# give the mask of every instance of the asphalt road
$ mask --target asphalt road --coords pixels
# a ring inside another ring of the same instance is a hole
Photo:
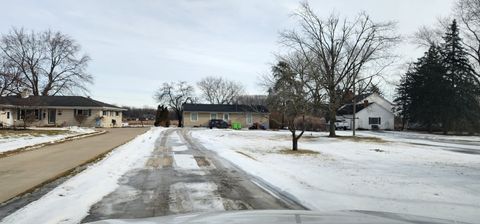
[[[88,216],[81,222],[87,222],[105,219],[132,218],[138,218],[207,211],[237,210],[250,209],[306,209],[286,195],[277,191],[261,181],[250,176],[233,164],[219,157],[214,153],[205,149],[194,139],[190,135],[188,129],[170,129],[163,133],[156,141],[156,147],[151,157],[143,168],[131,171],[123,176],[120,181],[120,187],[97,203],[93,205]]]
[[[25,192],[33,189],[45,183],[56,179],[64,175],[73,169],[92,160],[101,155],[132,139],[148,130],[147,128],[117,128],[108,130],[106,134],[99,135],[47,146],[35,150],[22,152],[8,157],[0,158],[0,204]]]

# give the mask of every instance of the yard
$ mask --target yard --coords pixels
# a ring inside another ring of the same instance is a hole
[[[95,129],[85,128],[72,127],[68,128],[49,128],[21,129],[14,130],[10,129],[0,129],[0,155],[7,152],[17,150],[26,147],[44,143],[53,142],[69,137],[73,137],[79,135],[93,133]]]
[[[209,130],[198,130],[191,133],[207,148],[216,152],[222,157],[234,162],[249,173],[264,180],[285,193],[294,197],[310,209],[323,211],[342,210],[366,210],[395,212],[472,222],[480,221],[480,141],[480,137],[443,136],[402,132],[360,132],[356,138],[347,137],[351,132],[338,132],[345,137],[335,138],[328,138],[325,133],[306,133],[299,144],[301,151],[291,152],[290,132]]]

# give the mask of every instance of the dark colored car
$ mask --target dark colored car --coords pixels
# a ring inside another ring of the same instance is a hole
[[[211,119],[209,122],[209,128],[211,129],[215,127],[216,128],[228,128],[228,123],[223,120],[219,119]]]
[[[255,123],[253,125],[249,127],[249,130],[266,130],[266,128],[263,124]]]

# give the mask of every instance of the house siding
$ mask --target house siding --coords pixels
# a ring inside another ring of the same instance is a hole
[[[33,122],[30,126],[36,126],[40,127],[45,126],[78,126],[78,122],[76,120],[74,115],[76,109],[91,110],[91,114],[87,118],[82,124],[82,126],[89,127],[121,127],[122,119],[122,112],[118,110],[118,116],[116,116],[116,111],[106,110],[111,112],[106,116],[102,115],[104,111],[99,109],[77,108],[57,108],[59,109],[51,108],[37,108],[41,110],[41,119]],[[8,109],[11,113],[11,120],[8,122],[0,112],[0,121],[7,126],[23,126],[23,121],[18,119],[18,114],[17,109]],[[48,109],[56,109],[56,116],[55,123],[49,123],[49,116]],[[114,126],[112,120],[116,120],[116,124]],[[97,119],[101,120],[97,124]]]
[[[183,123],[184,127],[208,127],[208,123],[210,119],[210,115],[213,113],[217,113],[217,119],[223,119],[223,117],[226,112],[193,112],[187,111],[189,112],[183,112]],[[227,122],[230,124],[235,122],[237,123],[241,123],[242,127],[249,127],[254,123],[258,123],[262,124],[268,128],[269,126],[269,115],[261,113],[252,113],[252,122],[247,124],[247,116],[248,112],[229,112],[229,119]],[[198,113],[197,121],[191,121],[191,113]]]
[[[12,126],[14,121],[13,114],[11,109],[2,108],[1,110],[0,108],[0,124],[2,124],[2,126]]]
[[[383,107],[375,103],[362,110],[355,114],[357,118],[355,125],[357,129],[362,129],[371,130],[373,126],[369,124],[369,117],[380,117],[380,125],[378,125],[379,129],[386,130],[394,130],[394,114]],[[352,120],[353,115],[344,115],[345,120],[350,123],[350,127],[354,126]]]

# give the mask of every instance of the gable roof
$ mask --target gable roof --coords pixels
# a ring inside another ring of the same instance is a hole
[[[372,95],[374,93],[367,93],[363,94],[357,95],[355,97],[355,102],[360,103],[358,102],[363,102],[363,100],[364,100],[368,97]]]
[[[0,97],[0,105],[17,106],[23,106],[42,107],[84,107],[101,108],[105,108],[122,109],[122,108],[85,97],[79,96],[30,96],[26,98],[22,98],[18,96],[7,96],[3,97]]]
[[[349,115],[353,114],[353,104],[347,104],[343,106],[337,111],[337,115]],[[367,103],[369,104],[365,106],[364,104],[357,104],[356,107],[356,113],[357,113],[373,104],[374,103]]]
[[[248,112],[265,113],[269,113],[268,109],[264,106],[260,105],[245,105],[235,104],[231,105],[217,104],[184,104],[183,106],[183,110],[187,112]]]

